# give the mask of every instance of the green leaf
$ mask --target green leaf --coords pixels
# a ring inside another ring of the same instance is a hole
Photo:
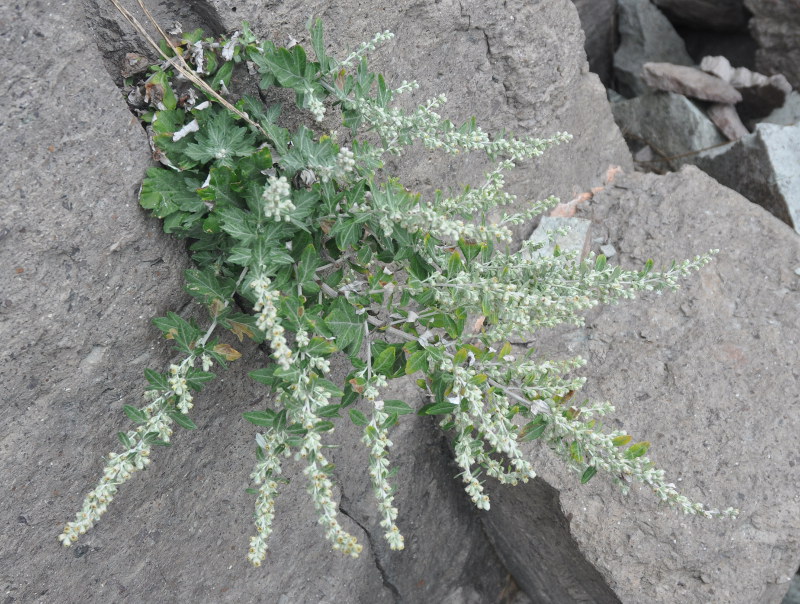
[[[216,374],[192,368],[189,369],[185,378],[188,386],[192,389],[197,391],[201,390],[205,383],[212,380],[216,377]]]
[[[590,466],[586,468],[581,477],[581,484],[585,484],[589,482],[593,476],[597,473],[597,468],[594,466]]]
[[[324,319],[327,326],[334,334],[336,338],[336,345],[349,354],[356,354],[360,349],[364,334],[364,326],[363,322],[356,314],[354,308],[345,300],[338,298],[332,303],[333,309]]]
[[[626,446],[632,439],[632,435],[621,435],[623,436],[618,436],[612,439],[612,444],[617,447]]]
[[[254,217],[238,208],[232,207],[222,209],[219,213],[220,218],[222,221],[221,228],[244,246],[251,243],[258,233],[256,222]]]
[[[595,269],[596,271],[600,271],[604,270],[606,266],[607,260],[606,256],[602,254],[601,254],[596,258],[595,265]]]
[[[171,88],[169,83],[167,74],[163,71],[159,70],[149,78],[146,84],[153,92],[150,94],[156,99],[160,98],[160,103],[164,106],[158,108],[165,108],[169,110],[175,110],[177,105],[177,100],[174,93]]]
[[[429,365],[428,354],[426,350],[420,350],[409,355],[407,361],[405,369],[405,374],[412,374],[418,371],[426,371]]]
[[[355,425],[360,426],[366,426],[369,422],[368,418],[360,411],[356,409],[350,409],[349,414],[351,420]]]
[[[306,347],[302,349],[305,353],[315,356],[327,356],[337,351],[338,349],[335,343],[327,339],[319,337],[313,337]]]
[[[215,299],[226,303],[232,296],[235,289],[235,282],[231,279],[218,279],[210,269],[204,270],[189,269],[185,271],[186,289],[193,297],[197,298],[206,304],[211,304]]]
[[[168,383],[168,379],[166,375],[157,372],[150,369],[145,369],[145,376],[150,385],[149,390],[165,391],[170,389]]]
[[[339,412],[342,406],[339,404],[333,404],[329,405],[326,405],[319,408],[315,411],[315,415],[323,418],[340,417]]]
[[[272,427],[277,414],[271,410],[264,411],[254,411],[242,413],[245,420],[257,426],[266,427]]]
[[[274,375],[276,369],[276,365],[270,365],[268,367],[252,371],[248,373],[248,376],[255,381],[273,387],[280,383],[280,379]]]
[[[308,244],[303,250],[299,263],[297,265],[297,282],[309,293],[316,293],[320,291],[319,285],[316,282],[316,269],[322,265],[319,258],[319,254],[313,244]]]
[[[413,413],[413,409],[408,404],[403,401],[399,400],[385,400],[383,409],[387,414],[402,415],[409,414]]]
[[[650,442],[643,441],[630,446],[625,452],[624,457],[630,460],[638,458],[644,456],[647,452],[650,446]]]
[[[124,405],[123,410],[127,417],[132,421],[136,423],[145,423],[147,420],[147,416],[141,411],[135,407],[130,405]]]
[[[197,132],[195,138],[196,142],[188,144],[186,148],[186,156],[204,163],[214,161],[219,165],[233,168],[235,164],[234,158],[251,154],[257,150],[254,144],[254,135],[245,127],[237,125],[233,117],[226,111],[220,110]]]
[[[167,413],[171,419],[172,419],[181,427],[188,430],[193,430],[197,429],[196,424],[186,415],[177,410],[173,410]]]
[[[147,169],[147,176],[143,181],[139,197],[139,203],[143,208],[151,210],[154,216],[162,219],[184,207],[200,207],[196,204],[204,205],[193,185],[194,181],[188,181],[182,173],[177,172],[163,168],[152,167]]]
[[[325,51],[323,32],[322,20],[318,18],[310,29],[312,44],[317,60],[320,65],[320,70],[323,74],[329,71],[331,62]]]
[[[425,405],[417,413],[421,415],[443,415],[455,412],[458,408],[458,406],[451,403],[442,402]]]
[[[520,431],[519,436],[519,440],[523,442],[531,441],[540,438],[547,427],[547,418],[540,414],[535,417],[535,419],[524,426]]]
[[[396,349],[393,347],[386,347],[373,361],[373,369],[374,373],[379,374],[386,375],[390,374],[395,360]]]
[[[305,51],[301,45],[296,45],[290,49],[279,48],[272,52],[266,52],[259,65],[267,68],[276,79],[281,86],[294,89],[299,92],[303,92],[309,89],[316,92],[322,92],[321,85],[314,80],[318,65],[307,61]]]
[[[337,248],[343,251],[356,244],[360,239],[364,228],[363,224],[352,218],[348,218],[340,216],[331,231],[330,235],[334,236]]]
[[[320,421],[314,425],[314,431],[321,433],[328,431],[333,430],[335,426],[332,422],[328,421]]]
[[[120,432],[117,433],[118,440],[119,439],[123,446],[130,450],[133,446],[132,442],[125,432]]]
[[[199,329],[173,312],[169,312],[166,317],[158,317],[153,319],[153,323],[162,331],[167,339],[173,340],[176,344],[176,348],[184,353],[191,354],[196,340],[200,337],[201,333]]]

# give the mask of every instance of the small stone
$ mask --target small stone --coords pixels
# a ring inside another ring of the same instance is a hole
[[[796,275],[800,276],[800,267],[799,267],[795,269],[794,272]]]
[[[606,258],[611,258],[617,254],[615,247],[611,244],[606,244],[599,247],[602,254],[606,256]]]
[[[749,134],[749,132],[742,122],[734,106],[729,104],[723,104],[715,103],[708,108],[707,113],[711,120],[729,140],[734,141]]]
[[[689,97],[708,101],[731,104],[739,103],[742,99],[742,95],[730,84],[719,78],[694,67],[690,67],[668,63],[655,63],[651,62],[643,64],[643,72],[646,83],[654,89],[677,93]]]
[[[743,120],[747,121],[762,118],[770,114],[775,109],[783,106],[792,89],[791,85],[785,77],[779,74],[768,76],[755,72],[743,67],[734,68],[726,58],[721,56],[706,56],[701,62],[700,67],[703,71],[716,76],[729,83],[741,93],[743,98],[736,108]]]
[[[544,243],[548,241],[548,233],[564,227],[569,229],[565,235],[556,236],[554,240],[532,254],[544,257],[552,256],[556,244],[564,252],[578,252],[580,259],[584,259],[588,254],[590,247],[590,241],[591,221],[586,219],[571,217],[558,217],[544,216],[531,236],[530,241]]]

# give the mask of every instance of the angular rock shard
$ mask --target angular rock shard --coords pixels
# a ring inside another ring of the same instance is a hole
[[[648,145],[663,158],[672,158],[669,164],[677,166],[684,162],[687,155],[725,143],[726,140],[704,112],[694,103],[684,96],[673,93],[657,92],[613,104],[612,109],[615,120],[625,135],[637,138]]]
[[[734,106],[729,104],[714,103],[708,107],[707,114],[710,119],[729,140],[734,141],[749,134],[749,132],[742,122]]]
[[[694,62],[687,52],[683,41],[663,14],[648,0],[618,0],[620,45],[614,56],[614,74],[617,79],[617,90],[627,97],[634,97],[649,91],[642,74],[642,65],[647,62],[666,62],[682,65],[693,65]]]
[[[652,88],[658,90],[672,92],[696,99],[720,103],[733,104],[742,101],[742,95],[730,84],[718,77],[709,74],[697,68],[667,63],[648,62],[643,65],[643,74],[645,82]]]
[[[753,133],[730,145],[709,151],[692,158],[691,162],[723,184],[738,192],[751,201],[761,206],[800,232],[800,144],[800,123],[793,126],[781,126],[774,124],[762,123],[757,125]]]

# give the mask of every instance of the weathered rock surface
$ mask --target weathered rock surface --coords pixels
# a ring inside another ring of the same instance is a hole
[[[703,58],[699,68],[729,83],[741,93],[742,101],[737,105],[737,109],[743,120],[750,121],[767,116],[774,110],[783,106],[787,97],[792,90],[791,85],[782,74],[766,76],[743,67],[733,68],[728,59],[723,56],[708,56]]]
[[[757,125],[754,132],[735,143],[699,154],[690,161],[726,186],[737,191],[753,202],[761,206],[800,232],[800,128],[800,124],[789,126],[762,123]]]
[[[584,45],[591,70],[597,74],[606,87],[611,87],[613,72],[613,57],[615,45],[616,27],[616,0],[572,0],[578,11],[582,27],[586,37]]]
[[[717,506],[736,505],[742,512],[736,521],[715,521],[686,517],[658,504],[648,491],[634,487],[627,498],[598,476],[581,486],[544,447],[530,446],[540,477],[557,491],[538,482],[517,488],[493,488],[491,511],[482,515],[489,534],[505,544],[499,548],[509,569],[535,602],[614,601],[601,590],[589,598],[570,583],[570,577],[543,577],[539,567],[560,556],[551,543],[573,539],[623,603],[719,602],[748,604],[781,602],[800,559],[800,455],[796,447],[800,424],[800,326],[796,318],[800,305],[800,239],[790,228],[691,166],[665,177],[637,174],[627,176],[596,195],[589,209],[598,235],[605,232],[619,253],[619,264],[634,269],[653,257],[657,266],[713,248],[721,249],[711,265],[687,278],[679,292],[600,309],[588,315],[588,329],[566,328],[555,334],[542,331],[534,341],[537,353],[587,357],[585,397],[614,402],[618,412],[603,423],[624,428],[638,439],[652,441],[651,455],[689,496]],[[531,501],[551,500],[552,513],[527,512]]]
[[[680,94],[697,99],[719,103],[734,104],[742,101],[742,95],[730,84],[718,77],[708,74],[697,68],[666,63],[648,62],[643,65],[643,74],[646,83],[653,89]]]
[[[34,1],[0,5],[0,23],[9,28],[3,39],[2,79],[7,92],[0,100],[4,174],[0,258],[8,279],[0,298],[0,328],[6,362],[0,366],[6,417],[0,430],[0,469],[7,497],[0,516],[0,572],[7,601],[118,601],[425,602],[475,603],[498,600],[514,586],[486,540],[446,454],[445,440],[430,422],[408,421],[395,434],[394,464],[399,468],[397,499],[407,546],[405,553],[386,552],[371,505],[364,456],[356,434],[340,431],[354,445],[333,452],[343,487],[340,495],[341,521],[366,547],[359,560],[334,555],[322,538],[300,475],[282,492],[266,568],[251,569],[243,557],[251,527],[252,497],[244,492],[253,462],[253,431],[240,414],[261,405],[267,393],[245,377],[252,366],[241,362],[197,397],[194,418],[201,430],[176,436],[174,448],[159,451],[150,472],[126,485],[105,518],[72,550],[63,550],[55,537],[99,475],[104,454],[115,446],[113,433],[127,425],[120,407],[139,403],[144,367],[164,367],[173,358],[148,321],[150,317],[187,306],[180,288],[186,253],[137,207],[136,192],[151,158],[146,139],[113,83],[125,52],[145,52],[128,27],[89,1],[90,19],[77,4]],[[398,33],[396,45],[377,52],[375,64],[395,81],[416,76],[422,85],[417,100],[446,91],[453,100],[450,111],[459,120],[476,113],[486,126],[543,135],[566,129],[580,136],[515,174],[514,189],[528,200],[555,192],[567,198],[599,181],[610,163],[631,165],[623,140],[611,120],[598,78],[587,71],[577,13],[567,0],[533,6],[526,2],[444,2],[367,6],[349,0],[305,7],[280,3],[151,2],[158,18],[217,31],[230,30],[247,18],[256,31],[279,41],[303,37],[306,18],[318,13],[327,21],[331,48],[349,48],[386,27]],[[404,174],[422,185],[443,186],[440,174],[475,177],[474,165],[435,164],[419,158]],[[399,388],[396,395],[414,403],[412,394]],[[91,41],[94,33],[103,52],[102,58]]]
[[[617,90],[626,96],[633,97],[643,94],[649,90],[642,73],[643,64],[649,62],[665,62],[681,65],[694,65],[693,61],[687,52],[683,41],[663,14],[648,0],[618,0],[620,44],[614,56],[614,73],[617,80]]]
[[[735,31],[746,27],[749,15],[745,9],[743,0],[655,0],[655,4],[674,23],[704,30]]]
[[[734,106],[729,104],[723,104],[715,103],[708,107],[707,114],[709,118],[729,140],[734,141],[749,134],[749,132],[742,122]]]
[[[684,96],[667,92],[658,92],[612,104],[612,110],[616,121],[624,135],[634,137],[645,143],[664,158],[677,158],[673,161],[679,164],[684,160],[679,157],[724,143],[725,139],[704,112]]]
[[[800,0],[745,0],[746,7],[754,14],[749,23],[750,31],[759,46],[756,56],[757,68],[761,71],[768,74],[780,73],[785,75],[794,88],[800,88]]]

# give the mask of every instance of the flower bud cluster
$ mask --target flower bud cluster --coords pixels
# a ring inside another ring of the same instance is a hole
[[[265,333],[272,349],[272,356],[283,369],[288,370],[291,366],[293,359],[292,350],[288,347],[285,335],[285,330],[278,320],[276,303],[280,298],[280,293],[270,289],[271,281],[267,276],[254,278],[250,285],[256,294],[257,298],[253,308],[257,316],[256,326]]]
[[[173,432],[171,428],[172,421],[167,412],[171,407],[169,401],[175,395],[171,392],[161,395],[139,411],[148,419],[134,430],[130,430],[125,434],[131,446],[122,453],[110,452],[101,480],[85,497],[81,510],[77,513],[75,521],[67,523],[63,532],[57,537],[64,546],[70,546],[83,534],[93,526],[107,510],[109,504],[113,501],[119,486],[128,481],[135,472],[147,468],[150,464],[151,445],[145,442],[145,435],[155,433],[161,441],[169,442]]]
[[[264,201],[263,208],[265,217],[272,218],[277,221],[283,220],[288,222],[290,219],[289,213],[296,208],[291,200],[291,186],[285,176],[276,177],[270,175],[267,187],[263,194]]]
[[[281,463],[279,455],[279,448],[285,445],[286,433],[271,430],[257,436],[257,442],[263,454],[263,458],[257,463],[251,475],[252,481],[259,487],[254,516],[257,533],[251,537],[248,553],[248,560],[255,566],[260,566],[266,556],[267,540],[272,532],[275,499],[278,493],[278,484],[276,479],[281,473]]]
[[[393,504],[394,499],[392,487],[388,480],[390,473],[389,469],[388,450],[393,444],[388,437],[388,428],[382,426],[390,416],[384,410],[384,401],[379,398],[379,389],[387,384],[385,377],[381,375],[375,375],[370,381],[365,388],[363,396],[372,407],[372,413],[369,423],[365,427],[362,441],[369,449],[369,473],[381,518],[380,526],[387,530],[384,536],[392,550],[404,550],[404,538],[395,523],[399,511]]]
[[[190,392],[186,378],[189,368],[193,366],[195,357],[191,356],[178,365],[172,364],[169,369],[170,373],[168,380],[169,385],[176,397],[176,406],[181,413],[188,414],[189,410],[193,407],[193,397]]]

